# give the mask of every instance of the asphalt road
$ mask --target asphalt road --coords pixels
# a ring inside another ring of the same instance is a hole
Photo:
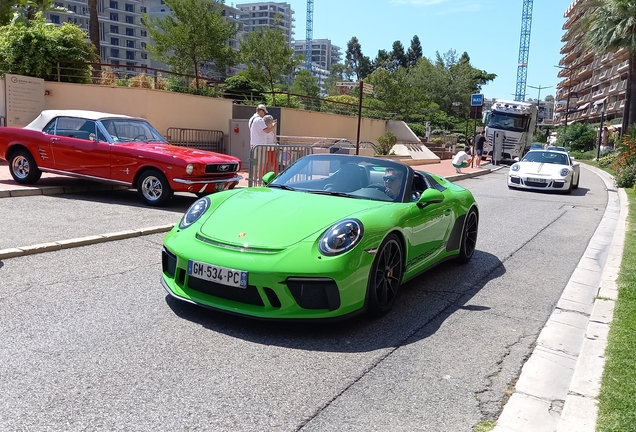
[[[495,419],[527,356],[602,217],[607,199],[604,183],[588,170],[582,170],[581,187],[570,196],[507,190],[504,170],[458,182],[474,192],[482,213],[476,255],[467,266],[446,263],[406,284],[393,312],[381,319],[359,318],[337,324],[295,324],[258,322],[219,313],[169,299],[160,284],[162,234],[159,234],[3,260],[0,269],[0,431],[29,431],[125,430],[130,431],[470,431],[482,420]],[[40,196],[3,199],[0,214],[3,222],[0,248],[27,245],[13,233],[22,232],[24,238],[41,243],[57,231],[87,235],[177,221],[193,198],[184,198],[166,211],[139,207],[123,191],[89,196]]]

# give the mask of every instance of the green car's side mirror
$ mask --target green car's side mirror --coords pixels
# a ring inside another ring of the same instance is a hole
[[[262,177],[262,179],[264,184],[266,185],[270,183],[276,176],[276,173],[272,171],[271,171],[267,173]]]
[[[426,189],[421,195],[417,203],[418,208],[423,208],[431,204],[435,204],[440,203],[444,201],[444,196],[441,192],[436,189]]]

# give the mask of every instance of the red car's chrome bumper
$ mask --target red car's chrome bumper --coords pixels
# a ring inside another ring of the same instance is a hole
[[[182,179],[176,178],[172,180],[176,184],[184,185],[180,188],[175,186],[175,191],[184,191],[196,193],[209,193],[234,188],[243,177],[240,174],[233,177],[218,179]],[[211,184],[215,185],[215,187],[207,188]]]

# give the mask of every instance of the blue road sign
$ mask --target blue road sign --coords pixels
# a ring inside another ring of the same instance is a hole
[[[471,106],[483,106],[483,101],[484,97],[483,94],[472,94],[471,97]]]

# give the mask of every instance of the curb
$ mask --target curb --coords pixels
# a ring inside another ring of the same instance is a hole
[[[28,246],[15,248],[11,248],[0,250],[0,260],[53,251],[107,242],[160,233],[164,233],[169,231],[174,227],[174,223],[135,230],[127,230],[118,232],[89,236],[78,238],[44,243]]]
[[[627,208],[627,198],[623,189],[614,194],[613,178],[604,171],[587,165],[581,165],[598,175],[605,182],[608,193],[608,203],[603,216],[581,259],[569,280],[553,312],[538,336],[536,346],[522,368],[513,394],[503,408],[493,432],[557,431],[562,432],[595,432],[598,406],[597,400],[605,362],[604,353],[615,301],[617,294],[615,280],[620,269],[624,239]],[[605,262],[600,266],[598,261],[603,259],[606,251]],[[599,296],[611,299],[600,299]]]
[[[0,198],[19,197],[42,195],[47,195],[66,194],[87,192],[102,191],[117,190],[130,189],[124,186],[97,184],[91,184],[93,185],[77,186],[50,186],[32,187],[28,186],[12,189],[0,190]]]

